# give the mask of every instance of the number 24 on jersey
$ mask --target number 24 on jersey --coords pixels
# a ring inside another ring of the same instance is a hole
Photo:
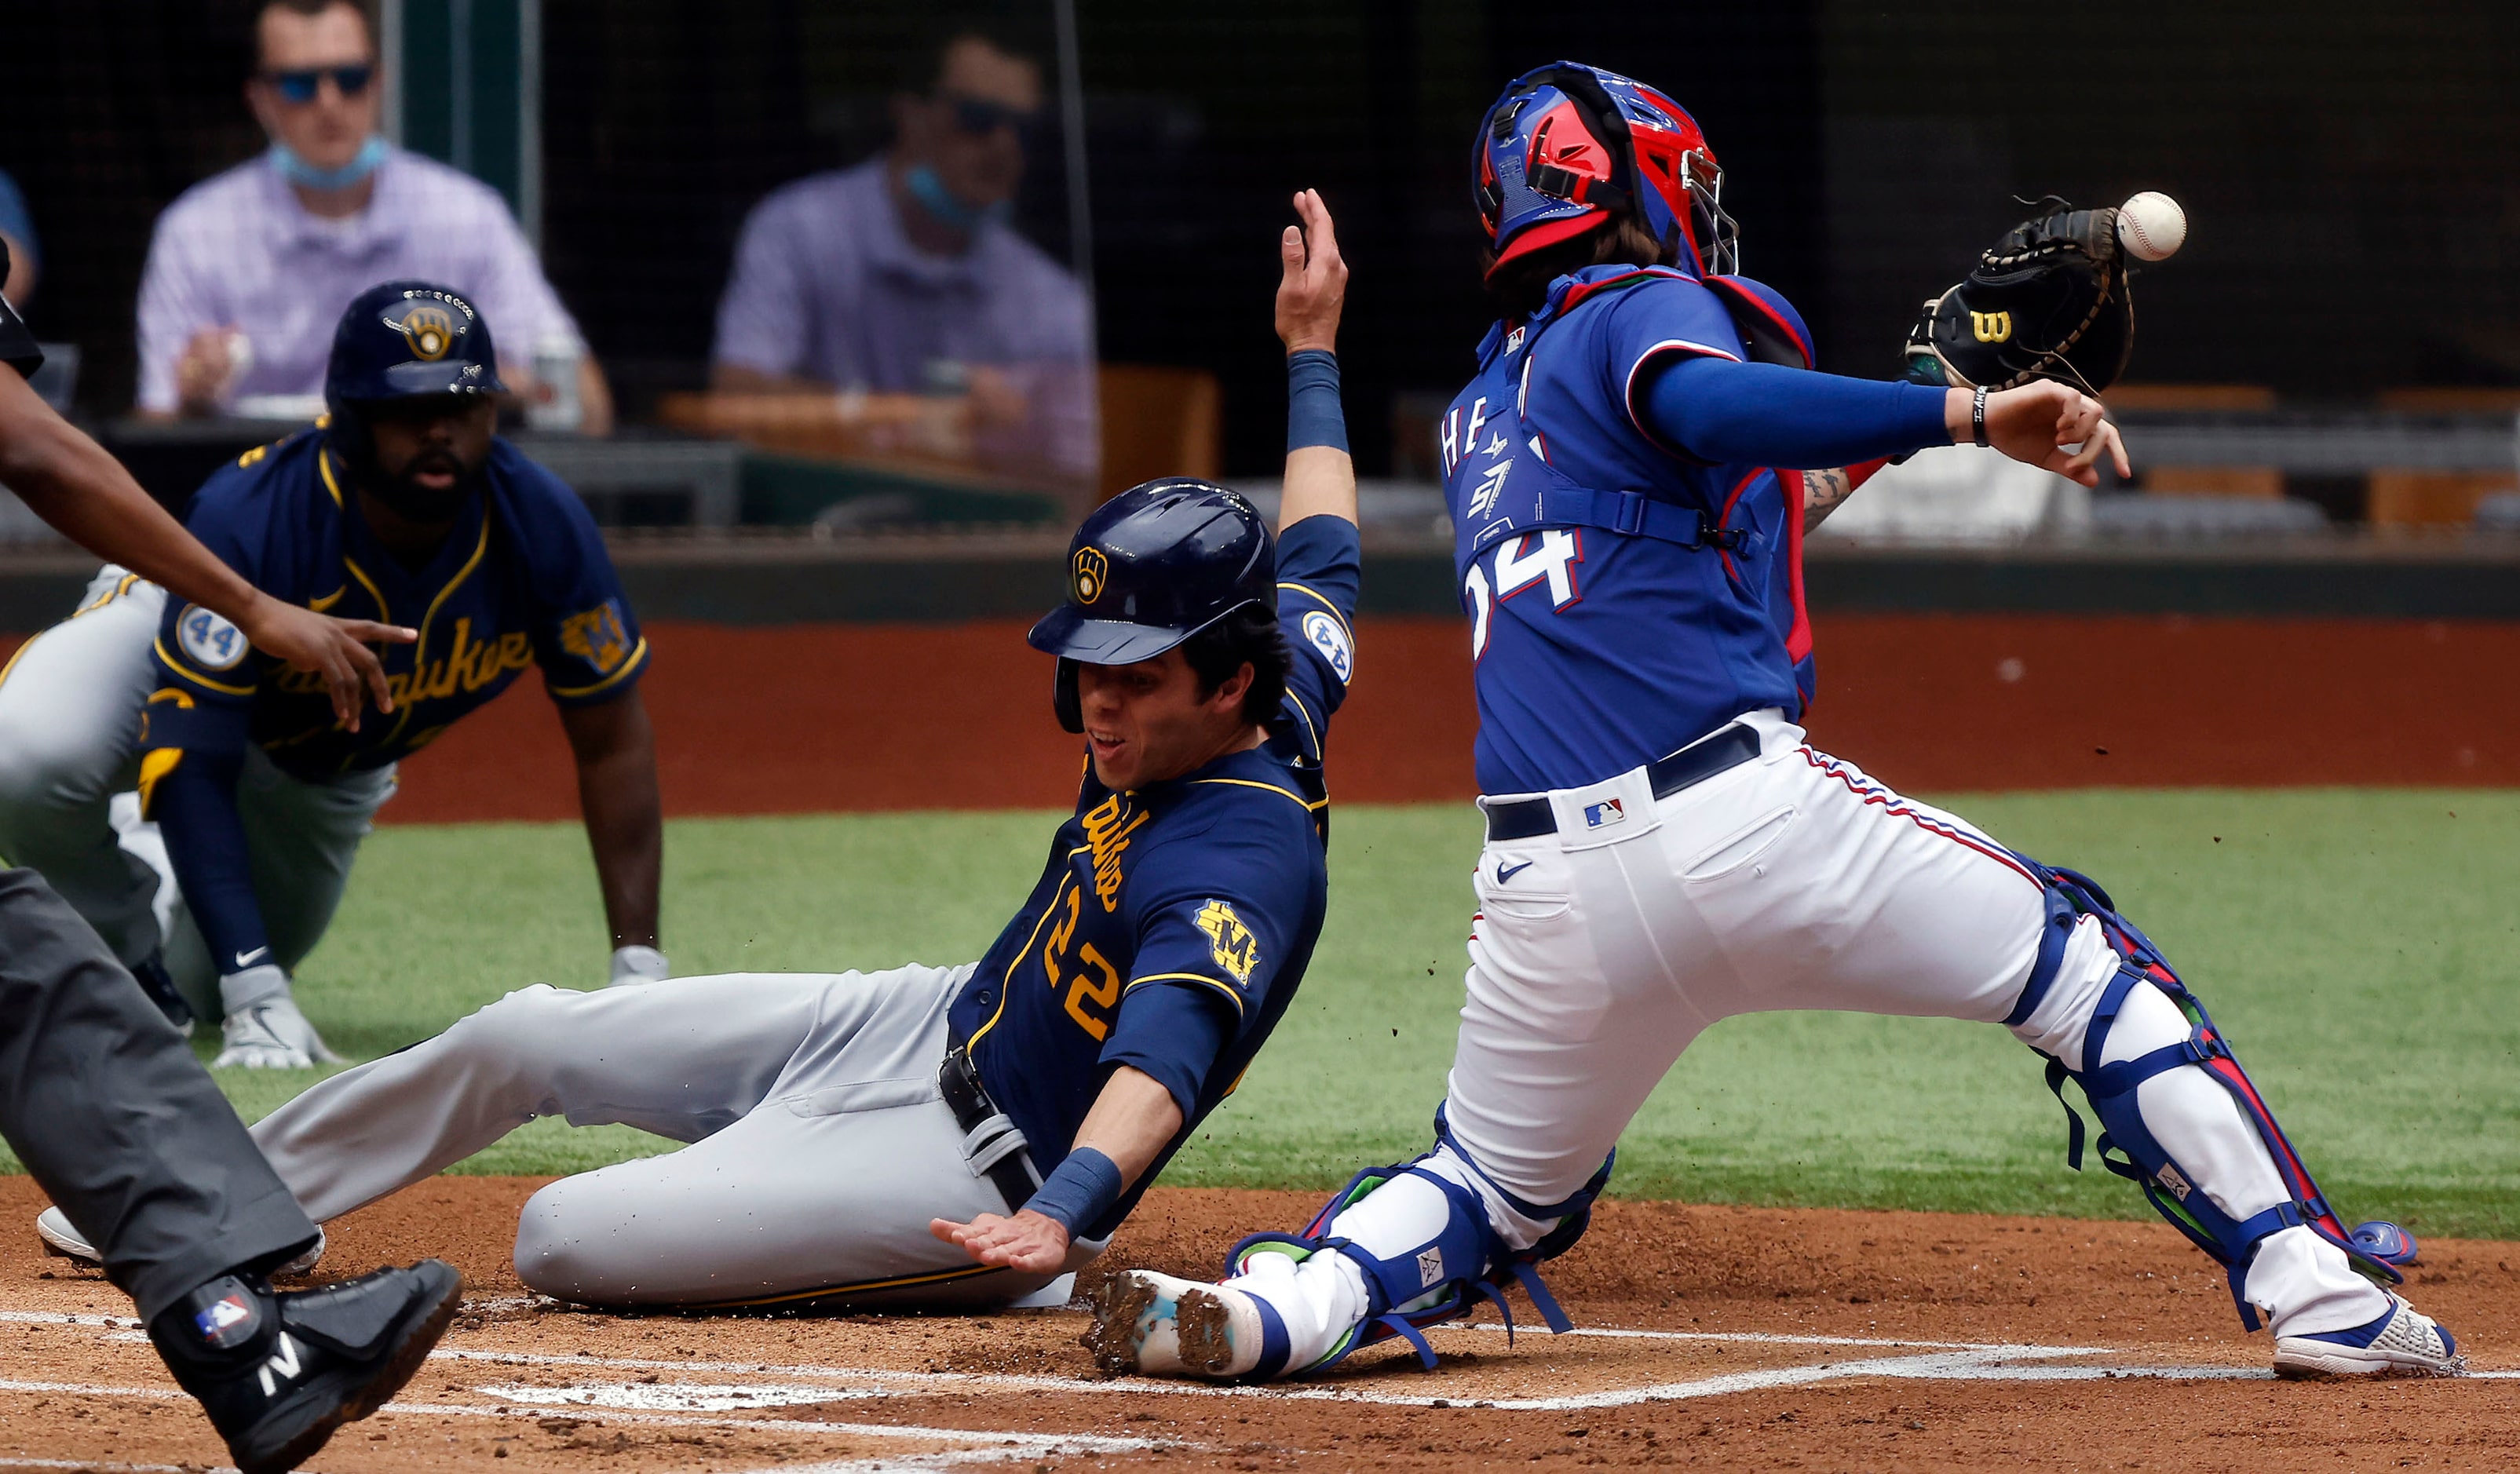
[[[1577,571],[1583,556],[1580,529],[1549,529],[1507,539],[1474,560],[1464,578],[1464,598],[1472,616],[1473,660],[1485,654],[1494,605],[1545,582],[1552,610],[1564,608],[1580,600]]]

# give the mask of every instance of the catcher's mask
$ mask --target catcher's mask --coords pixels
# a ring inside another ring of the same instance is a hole
[[[1626,211],[1669,250],[1684,241],[1699,269],[1727,275],[1738,272],[1737,227],[1721,205],[1723,171],[1694,119],[1670,97],[1615,72],[1561,61],[1526,73],[1509,84],[1482,120],[1474,159],[1475,199],[1498,263],[1581,234]]]
[[[1141,484],[1114,497],[1089,515],[1072,537],[1067,565],[1068,599],[1033,626],[1026,639],[1033,648],[1059,656],[1055,679],[1055,709],[1063,730],[1083,732],[1077,665],[1125,665],[1159,656],[1241,607],[1256,603],[1273,610],[1277,604],[1274,543],[1256,509],[1241,494],[1192,478],[1166,478]]]

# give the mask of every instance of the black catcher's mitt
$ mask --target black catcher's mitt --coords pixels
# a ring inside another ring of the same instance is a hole
[[[2131,354],[2134,327],[2125,253],[2119,248],[2116,208],[2074,209],[2053,196],[2038,204],[2054,212],[2023,221],[1986,251],[1966,279],[1927,303],[1906,345],[1908,380],[1961,388],[2010,388],[2040,378],[2053,379],[2096,395],[2122,374]]]

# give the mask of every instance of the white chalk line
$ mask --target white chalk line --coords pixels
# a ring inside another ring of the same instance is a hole
[[[2111,1347],[1943,1342],[1890,1338],[1592,1327],[1569,1331],[1570,1336],[1727,1344],[1917,1350],[1909,1355],[1763,1369],[1550,1398],[1477,1398],[1322,1385],[1221,1385],[1174,1379],[1105,1378],[904,1370],[819,1364],[601,1357],[439,1347],[430,1359],[523,1366],[819,1378],[849,1384],[828,1389],[821,1401],[947,1394],[958,1391],[1023,1391],[1074,1396],[1175,1396],[1278,1399],[1420,1407],[1460,1406],[1504,1410],[1564,1411],[1677,1401],[1868,1376],[1936,1380],[2056,1381],[2144,1377],[2182,1380],[2272,1379],[2272,1369],[2198,1364],[2093,1365],[2015,1364],[2124,1354]],[[590,1383],[566,1389],[482,1388],[474,1391],[519,1403],[535,1395],[600,1419],[625,1421],[677,1415],[665,1409],[713,1410],[675,1400],[732,1394],[738,1389],[683,1384]],[[130,1324],[120,1318],[0,1312],[0,1318],[93,1327]],[[480,1411],[458,1405],[395,1405],[405,1410]],[[0,1383],[0,1390],[77,1390],[70,1386]],[[2479,1379],[2520,1379],[2520,1370],[2468,1372]],[[1481,1320],[1452,1329],[1501,1331],[1503,1325]],[[783,1401],[805,1402],[817,1389],[797,1387]],[[764,1426],[773,1420],[742,1419],[744,1426]],[[841,1425],[809,1422],[804,1428],[819,1430]],[[745,1405],[728,1400],[725,1410]]]
[[[764,1431],[846,1437],[989,1445],[1034,1452],[1057,1448],[1095,1452],[1140,1452],[1155,1447],[1157,1440],[1087,1434],[1045,1435],[978,1429],[772,1418],[706,1417],[605,1407],[504,1407],[397,1401],[385,1404],[378,1412],[410,1415],[442,1415],[545,1421],[561,1416],[576,1422],[742,1431]],[[0,1392],[167,1401],[190,1401],[180,1390],[93,1383],[51,1382],[0,1379]],[[77,1468],[83,1461],[63,1465]]]

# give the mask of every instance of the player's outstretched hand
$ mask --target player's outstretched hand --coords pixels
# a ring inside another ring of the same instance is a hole
[[[2063,383],[2043,380],[2012,389],[1990,393],[1987,402],[1987,429],[1990,443],[2008,457],[2066,476],[2088,487],[2096,484],[2098,459],[2107,454],[2121,478],[2132,472],[2117,425],[2107,420],[2101,402]],[[1968,392],[1954,389],[1950,393],[1959,420],[1954,439],[1966,444],[1971,432]]]
[[[1308,189],[1293,196],[1293,205],[1303,224],[1284,228],[1281,239],[1282,281],[1276,296],[1275,326],[1289,354],[1310,350],[1334,351],[1348,273],[1338,249],[1331,217],[1318,191]]]
[[[1069,1233],[1058,1222],[1036,1211],[1023,1210],[1011,1217],[982,1213],[966,1225],[939,1219],[931,1221],[930,1231],[938,1238],[961,1246],[981,1264],[1006,1267],[1023,1273],[1056,1273],[1064,1265],[1069,1246]]]
[[[358,731],[362,708],[371,694],[380,714],[394,710],[389,687],[372,644],[416,641],[417,631],[371,621],[338,619],[265,596],[258,596],[239,627],[253,646],[298,669],[320,672],[326,682],[337,716],[349,731]]]

